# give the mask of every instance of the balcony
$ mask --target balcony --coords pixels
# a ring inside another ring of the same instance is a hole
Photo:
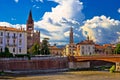
[[[16,47],[18,45],[14,44],[12,46]]]
[[[6,46],[11,47],[16,47],[18,45],[14,44],[6,44]]]
[[[9,47],[10,45],[11,44],[7,44],[5,45]]]
[[[13,39],[16,39],[18,37],[16,36],[12,36]]]
[[[10,38],[11,37],[7,35],[6,38]]]

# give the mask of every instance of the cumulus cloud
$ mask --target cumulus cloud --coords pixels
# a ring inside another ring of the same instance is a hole
[[[43,17],[41,21],[35,22],[35,24],[36,28],[43,29],[47,31],[47,33],[48,31],[50,35],[49,35],[45,35],[43,32],[44,35],[41,35],[41,37],[45,37],[48,36],[46,37],[50,38],[51,41],[56,41],[58,42],[63,40],[67,42],[69,42],[68,37],[69,37],[68,34],[69,31],[71,26],[74,26],[74,28],[78,28],[78,24],[80,27],[80,21],[81,23],[84,18],[84,16],[82,12],[83,6],[82,2],[81,2],[78,0],[50,0],[58,3],[58,4],[54,9],[53,7],[51,12],[46,12]],[[77,35],[77,33],[74,34]]]
[[[14,25],[7,22],[0,22],[0,26],[4,26],[9,27],[19,28],[21,27],[25,29],[26,29],[26,25],[24,24],[14,24]]]
[[[101,16],[96,16],[89,20],[87,20],[85,21],[83,26],[79,28],[83,29],[82,30],[83,35],[85,36],[89,35],[91,39],[92,39],[96,42],[101,43],[105,42],[103,43],[109,43],[114,42],[119,39],[120,33],[119,35],[120,31],[120,21],[118,20],[111,19],[110,17],[107,17],[103,15]]]
[[[18,0],[13,0],[17,3],[20,1]]]

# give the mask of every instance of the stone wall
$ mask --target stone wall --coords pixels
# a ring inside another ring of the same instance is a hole
[[[90,62],[69,62],[69,68],[72,69],[79,69],[86,68],[90,68]]]
[[[7,70],[16,71],[20,71],[29,70],[27,71],[34,70],[47,70],[54,69],[52,70],[57,69],[63,69],[68,68],[68,61],[67,57],[38,57],[40,58],[36,57],[38,58],[34,58],[30,60],[28,60],[25,58],[8,58],[0,59],[0,70]]]

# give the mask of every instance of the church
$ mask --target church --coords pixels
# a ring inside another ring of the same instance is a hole
[[[35,43],[36,43],[40,44],[40,31],[35,31],[34,28],[34,21],[32,17],[32,11],[30,10],[28,18],[26,25],[27,39],[27,49],[30,49],[34,44]]]

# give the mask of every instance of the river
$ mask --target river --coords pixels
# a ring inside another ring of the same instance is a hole
[[[43,74],[31,75],[17,76],[8,76],[0,77],[2,80],[5,80],[3,79],[8,80],[120,80],[120,73],[112,73],[105,71],[68,71],[70,72],[65,72],[53,73]]]

